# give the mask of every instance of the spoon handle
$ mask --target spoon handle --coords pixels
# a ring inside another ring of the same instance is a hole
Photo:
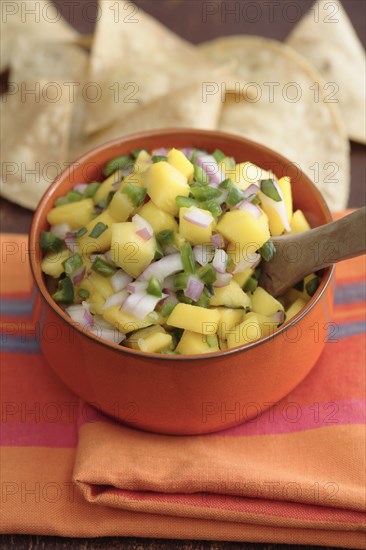
[[[287,235],[271,239],[276,248],[276,253],[273,259],[264,266],[264,271],[261,282],[266,289],[274,295],[278,296],[309,274],[336,263],[365,253],[366,249],[366,206],[336,221],[302,233]]]

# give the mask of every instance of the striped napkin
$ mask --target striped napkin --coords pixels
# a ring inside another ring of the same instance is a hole
[[[334,322],[329,328],[329,341],[319,361],[309,375],[289,396],[252,421],[219,433],[202,436],[162,436],[142,432],[117,424],[83,402],[59,381],[43,359],[39,347],[42,329],[39,323],[40,302],[34,290],[28,265],[26,236],[21,235],[1,235],[2,264],[1,312],[2,344],[1,379],[2,419],[1,429],[2,493],[2,532],[87,537],[115,535],[185,539],[201,539],[323,545],[337,547],[366,548],[365,497],[365,337],[364,281],[366,272],[364,257],[338,264]]]

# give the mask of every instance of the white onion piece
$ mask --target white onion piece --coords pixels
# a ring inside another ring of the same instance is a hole
[[[191,275],[188,279],[188,283],[186,288],[184,291],[184,295],[194,301],[198,301],[204,288],[204,284],[200,281],[199,281],[197,277]]]
[[[114,291],[118,292],[126,287],[129,283],[133,281],[133,278],[121,269],[119,269],[115,274],[111,276],[110,281]]]
[[[211,245],[215,248],[223,248],[224,244],[224,240],[221,234],[219,233],[212,235],[211,240]]]
[[[218,185],[225,179],[220,168],[217,163],[214,157],[210,155],[200,155],[195,158],[196,164],[201,167],[208,176],[212,184],[216,186]]]
[[[60,239],[63,240],[67,234],[68,233],[72,233],[71,228],[68,223],[63,223],[52,226],[49,231]]]
[[[103,254],[104,257],[107,262],[112,265],[115,265],[112,259],[111,252],[111,250],[109,250]]]
[[[232,278],[233,277],[231,273],[221,273],[217,272],[216,276],[216,280],[213,285],[213,286],[218,288],[221,287],[227,286],[230,282]]]
[[[214,221],[213,217],[211,213],[207,213],[196,207],[192,206],[183,216],[185,220],[193,224],[203,228],[208,228],[213,221]]]
[[[245,190],[243,190],[244,197],[247,198],[252,195],[256,195],[259,193],[260,189],[258,185],[254,184],[250,184]]]
[[[73,190],[78,192],[82,194],[83,194],[86,189],[88,188],[88,184],[84,183],[78,183],[80,184],[76,184],[73,188]]]
[[[164,257],[157,261],[150,264],[145,270],[137,279],[139,281],[149,281],[152,276],[156,277],[161,284],[165,278],[180,271],[183,271],[183,266],[180,252],[168,256]]]
[[[122,290],[120,291],[115,293],[108,297],[105,302],[102,308],[104,310],[114,306],[120,306],[124,302],[128,295],[127,291],[126,290]]]
[[[175,279],[174,275],[170,275],[164,279],[162,283],[162,288],[164,289],[164,293],[166,290],[171,291],[175,290],[175,288],[174,283]]]
[[[250,254],[238,263],[236,265],[233,271],[233,274],[244,272],[246,269],[251,268],[253,269],[257,267],[261,261],[261,257],[259,253],[254,253]]]
[[[103,339],[109,342],[112,342],[118,344],[122,342],[126,337],[126,335],[118,331],[117,329],[101,327],[96,327],[91,329],[90,328],[90,332],[94,334],[99,338]]]
[[[77,304],[68,306],[65,310],[68,314],[73,320],[84,328],[88,329],[94,325],[94,321],[93,317],[90,312],[83,304],[79,305]]]
[[[243,200],[243,201],[236,205],[236,209],[248,212],[252,215],[257,219],[262,215],[262,213],[260,209],[255,205],[249,201],[245,200]]]
[[[286,209],[284,198],[282,191],[280,187],[275,179],[273,181],[274,185],[282,201],[276,201],[272,199],[266,195],[262,192],[260,192],[260,199],[262,204],[264,208],[271,208],[275,210],[281,220],[286,231],[291,231]]]
[[[122,305],[122,309],[128,313],[130,313],[135,317],[140,320],[144,320],[149,313],[153,312],[157,304],[169,295],[163,293],[161,297],[156,297],[149,294],[144,291],[140,291],[133,294],[129,295]]]
[[[132,222],[135,224],[136,228],[136,233],[142,238],[147,241],[151,239],[153,237],[154,233],[153,229],[149,222],[139,215],[137,214],[132,217]]]
[[[221,249],[216,249],[212,264],[215,270],[219,273],[225,273],[226,271],[227,266],[228,256],[225,250]]]
[[[201,265],[207,265],[213,259],[214,255],[214,251],[210,246],[206,245],[195,245],[192,250],[195,260]]]
[[[73,284],[76,284],[80,283],[83,279],[86,271],[86,267],[84,266],[82,266],[74,272],[71,276],[71,277]]]
[[[67,233],[66,234],[64,240],[66,247],[73,253],[75,253],[77,250],[77,244],[75,238],[75,233],[73,232],[69,232]]]
[[[130,294],[133,294],[137,292],[144,291],[145,291],[148,285],[148,283],[143,281],[134,281],[127,284],[126,289]]]

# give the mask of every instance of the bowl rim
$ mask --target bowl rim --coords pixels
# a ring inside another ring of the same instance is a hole
[[[39,245],[36,240],[40,216],[50,197],[64,179],[71,175],[74,167],[83,165],[92,160],[100,152],[133,140],[155,137],[168,137],[178,133],[185,136],[200,137],[216,136],[225,139],[234,140],[244,145],[249,144],[268,154],[276,157],[282,165],[296,164],[270,148],[242,136],[221,131],[192,128],[172,128],[153,130],[141,131],[108,141],[92,149],[76,159],[61,172],[44,193],[38,204],[33,217],[28,240],[30,264],[34,282],[43,299],[59,317],[74,329],[94,342],[117,352],[148,359],[179,362],[197,360],[206,361],[210,359],[222,358],[228,355],[234,355],[256,347],[264,343],[280,336],[304,317],[317,303],[325,292],[333,278],[334,266],[326,268],[320,286],[304,308],[286,323],[277,329],[274,333],[250,343],[217,352],[185,355],[174,355],[146,352],[125,347],[113,342],[107,341],[85,329],[72,320],[52,298],[47,289],[37,257],[36,251]],[[308,180],[318,203],[329,223],[333,219],[330,210],[323,196],[307,175],[296,165],[300,175]]]

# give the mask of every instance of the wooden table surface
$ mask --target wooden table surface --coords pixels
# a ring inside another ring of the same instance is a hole
[[[209,2],[202,0],[135,0],[137,5],[155,17],[179,35],[195,44],[224,35],[246,34],[263,36],[280,40],[285,39],[295,23],[311,6],[313,0],[276,0],[271,11],[268,0],[245,0]],[[51,548],[57,550],[82,548],[86,550],[123,548],[136,550],[142,548],[151,550],[170,549],[181,550],[205,549],[284,550],[291,547],[285,545],[241,543],[168,540],[111,537],[95,539],[74,539],[55,537],[20,535],[3,535],[0,539],[0,547],[6,549],[11,548],[41,550]],[[358,207],[366,204],[366,147],[352,142],[351,147],[351,193],[349,203],[349,207]],[[81,33],[90,34],[94,27],[93,18],[96,12],[96,0],[73,0],[74,9],[70,10],[71,1],[53,0],[63,14]],[[28,232],[32,218],[32,212],[2,199],[0,215],[1,232]],[[366,2],[362,0],[344,0],[343,4],[364,46],[366,41]],[[215,7],[216,13],[205,18],[203,14],[208,4]],[[229,10],[234,4],[239,5],[239,17],[229,16]],[[315,549],[315,546],[297,546],[297,548]]]

